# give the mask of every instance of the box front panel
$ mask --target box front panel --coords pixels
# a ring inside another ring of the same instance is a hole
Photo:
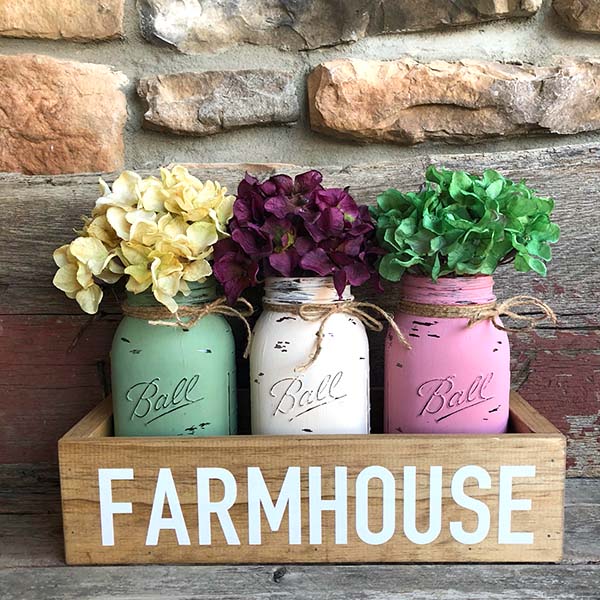
[[[63,508],[67,561],[71,564],[124,563],[351,562],[469,562],[486,561],[529,562],[560,560],[562,549],[564,465],[564,441],[561,436],[519,435],[487,436],[387,436],[271,437],[238,437],[189,440],[103,438],[62,441],[60,451]]]

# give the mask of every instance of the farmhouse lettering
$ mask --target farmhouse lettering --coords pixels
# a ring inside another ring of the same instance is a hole
[[[347,466],[336,466],[332,473],[323,473],[320,466],[309,466],[304,473],[300,466],[291,466],[281,473],[282,482],[278,490],[269,489],[260,467],[246,467],[246,489],[241,491],[233,472],[216,466],[195,469],[196,505],[193,515],[184,516],[172,470],[165,467],[158,470],[144,544],[148,546],[158,546],[162,531],[172,530],[179,546],[212,545],[215,526],[220,529],[227,545],[258,545],[269,542],[262,526],[266,523],[272,532],[278,531],[287,522],[288,545],[322,545],[324,538],[322,519],[324,512],[334,513],[334,526],[331,541],[338,545],[347,544],[349,532],[352,527],[361,541],[370,545],[384,544],[396,536],[404,536],[410,543],[421,545],[434,543],[444,528],[458,543],[467,545],[480,543],[489,536],[493,518],[497,527],[497,544],[534,544],[533,532],[512,531],[512,516],[515,511],[531,511],[531,499],[513,498],[513,479],[536,477],[536,468],[532,465],[505,465],[500,467],[497,485],[497,514],[493,515],[485,501],[465,493],[466,481],[473,478],[479,489],[492,490],[492,481],[489,472],[480,465],[464,465],[444,479],[451,482],[449,493],[443,494],[442,466],[431,466],[429,470],[428,501],[417,504],[417,499],[422,497],[422,490],[417,490],[417,467],[403,466],[400,483],[388,468],[373,464],[361,470],[355,478],[349,478]],[[113,500],[113,487],[122,486],[119,481],[135,481],[134,468],[98,469],[99,503],[102,546],[113,546],[128,535],[125,530],[115,537],[115,515],[133,514],[133,503],[124,498],[124,489],[119,489],[119,502]],[[475,514],[477,526],[465,528],[461,520],[443,521],[442,500],[447,494],[471,521]],[[323,498],[322,479],[333,474],[333,499]],[[382,506],[381,521],[374,526],[368,517],[371,503]],[[231,511],[239,497],[243,498],[244,514],[241,519],[239,511]],[[302,476],[308,476],[307,498],[302,497]],[[211,494],[211,482],[218,482],[223,491]],[[378,494],[370,493],[370,486],[376,480]],[[428,506],[426,515],[417,514],[423,504]],[[190,534],[190,526],[198,532],[195,540]],[[354,510],[354,518],[349,520],[349,508]],[[306,510],[309,519],[300,519]],[[121,517],[120,523],[126,523],[126,517]],[[423,515],[428,526],[423,527]]]
[[[431,379],[420,385],[417,390],[418,396],[426,399],[418,416],[426,414],[436,415],[436,423],[474,406],[493,399],[491,395],[486,395],[486,389],[493,379],[495,373],[491,372],[485,375],[477,375],[466,389],[457,389],[453,374],[443,378]]]

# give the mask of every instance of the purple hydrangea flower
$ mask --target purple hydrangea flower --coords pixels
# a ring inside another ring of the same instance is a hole
[[[358,286],[370,280],[380,289],[380,282],[374,266],[380,252],[375,243],[375,228],[367,207],[358,206],[346,188],[323,188],[322,174],[314,169],[293,178],[283,174],[273,176],[262,182],[248,173],[239,184],[230,225],[231,238],[219,241],[215,246],[214,261],[214,272],[217,279],[223,286],[229,302],[234,302],[244,289],[256,284],[258,277],[274,276],[295,277],[318,276],[332,276],[340,297],[347,284]]]

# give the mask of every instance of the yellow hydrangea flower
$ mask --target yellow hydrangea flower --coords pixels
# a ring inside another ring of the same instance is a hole
[[[95,315],[103,295],[101,288],[94,281],[94,276],[109,283],[113,283],[120,277],[118,265],[110,265],[115,254],[109,254],[99,240],[92,238],[78,237],[70,244],[62,246],[54,252],[53,257],[56,264],[59,268],[53,279],[53,284],[70,298],[76,300],[84,312]]]
[[[177,304],[174,299],[180,288],[180,282],[183,275],[183,266],[179,260],[172,254],[168,253],[161,255],[153,251],[150,255],[153,259],[150,266],[152,281],[152,290],[155,298],[172,312],[177,312]]]
[[[102,298],[102,291],[97,282],[114,283],[124,275],[127,277],[126,290],[137,294],[151,289],[155,298],[172,312],[177,311],[176,294],[190,294],[188,282],[204,282],[212,273],[211,259],[214,245],[218,240],[228,236],[227,225],[233,214],[234,197],[227,194],[227,189],[215,181],[203,182],[191,175],[185,167],[178,165],[170,169],[161,169],[160,176],[143,178],[133,171],[124,171],[110,186],[100,179],[101,196],[96,202],[91,218],[86,219],[79,237],[54,252],[54,260],[59,268],[54,278],[54,285],[76,300],[85,312],[95,313]]]

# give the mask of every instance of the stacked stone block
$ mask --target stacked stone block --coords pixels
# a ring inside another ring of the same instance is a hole
[[[565,135],[600,130],[600,63],[593,58],[559,57],[544,65],[510,64],[485,60],[450,60],[419,61],[403,55],[384,61],[357,57],[351,42],[383,36],[402,37],[417,31],[452,31],[493,21],[515,24],[541,17],[542,0],[475,0],[457,3],[438,0],[317,0],[313,2],[290,2],[286,0],[255,0],[250,11],[247,1],[237,0],[226,3],[215,0],[137,0],[138,30],[126,32],[124,21],[126,0],[6,0],[0,4],[0,37],[47,40],[36,44],[36,53],[0,54],[0,171],[49,174],[117,170],[125,166],[124,127],[140,127],[181,136],[227,135],[230,130],[255,126],[292,126],[354,142],[389,142],[406,146],[431,140],[467,144],[496,138],[544,134]],[[169,69],[169,57],[209,55],[250,44],[304,57],[304,67],[297,72],[240,64],[238,69]],[[121,52],[135,36],[145,40],[149,54],[160,54],[160,69],[149,60],[142,75],[132,82],[110,65],[51,58],[38,50],[61,43],[62,55],[75,55],[78,43],[94,44],[94,48],[118,43]],[[555,18],[563,24],[560,35],[600,34],[600,10],[592,0],[554,0]],[[319,51],[333,46],[349,57],[318,61]],[[127,102],[143,110],[143,120],[127,124]]]

